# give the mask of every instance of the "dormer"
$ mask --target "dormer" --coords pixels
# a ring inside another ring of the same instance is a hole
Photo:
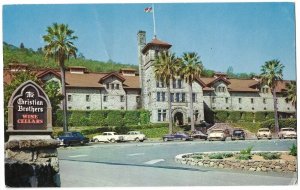
[[[137,69],[127,68],[122,68],[124,69],[120,69],[120,73],[124,76],[135,76],[136,70]]]
[[[24,64],[14,63],[10,63],[9,65],[9,69],[11,72],[26,71],[28,68],[28,64]]]
[[[214,78],[218,78],[221,77],[225,79],[227,79],[227,74],[225,73],[219,72],[215,72],[214,74]]]
[[[84,74],[86,71],[86,67],[78,66],[72,66],[68,67],[68,68],[71,74]]]
[[[103,85],[103,87],[107,90],[118,90],[122,89],[123,83],[126,79],[121,76],[119,76],[121,75],[115,72],[112,73],[108,74],[103,77],[99,80],[99,83]]]

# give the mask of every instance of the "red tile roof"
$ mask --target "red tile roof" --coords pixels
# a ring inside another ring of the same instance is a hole
[[[172,46],[172,45],[157,39],[158,38],[154,38],[152,41],[147,44],[146,45],[142,50],[142,53],[144,53],[150,48],[154,46],[159,46],[164,47],[168,49]]]

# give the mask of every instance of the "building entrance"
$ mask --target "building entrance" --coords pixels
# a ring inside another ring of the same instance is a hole
[[[177,112],[174,116],[174,121],[176,125],[183,125],[183,113],[179,112]]]

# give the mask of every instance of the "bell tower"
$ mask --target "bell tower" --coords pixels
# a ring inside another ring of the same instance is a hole
[[[138,55],[139,73],[139,79],[141,90],[141,107],[144,108],[144,102],[143,104],[144,95],[143,97],[144,79],[144,64],[142,51],[146,45],[146,32],[144,31],[138,31],[137,35],[138,49]]]

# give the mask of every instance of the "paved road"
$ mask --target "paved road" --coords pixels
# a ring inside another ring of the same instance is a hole
[[[285,185],[294,184],[297,178],[294,174],[288,174],[274,173],[235,171],[224,169],[207,168],[203,167],[183,165],[175,162],[174,157],[179,154],[194,152],[221,151],[237,151],[254,145],[253,151],[288,151],[292,144],[297,142],[294,140],[248,140],[244,141],[209,142],[205,141],[181,142],[151,143],[131,143],[109,144],[94,144],[86,146],[78,147],[59,148],[60,168],[62,187],[101,187],[110,186],[117,187],[140,186],[146,187],[149,186],[200,186],[255,185]]]

